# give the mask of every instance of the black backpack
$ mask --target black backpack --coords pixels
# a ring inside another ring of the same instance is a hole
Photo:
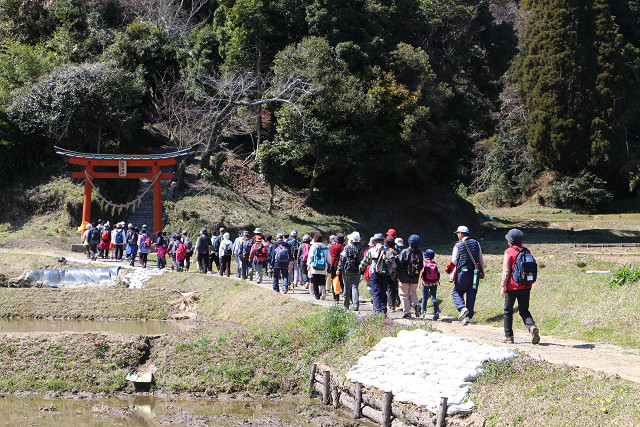
[[[88,240],[93,241],[101,240],[100,239],[100,230],[99,232],[98,228],[92,228],[89,233],[88,236]]]
[[[359,266],[362,259],[362,252],[360,247],[356,246],[348,246],[345,250],[345,255],[344,272],[348,274],[354,274],[359,272]]]
[[[418,250],[409,250],[407,262],[406,267],[406,272],[409,277],[418,277],[422,268],[423,264],[423,260],[422,255]]]

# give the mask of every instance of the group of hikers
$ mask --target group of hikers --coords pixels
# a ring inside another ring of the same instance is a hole
[[[319,300],[330,294],[337,305],[342,294],[344,308],[359,311],[359,285],[362,277],[372,297],[373,310],[386,316],[388,310],[403,309],[403,318],[424,317],[429,299],[433,305],[432,320],[439,320],[440,312],[437,291],[440,280],[440,273],[433,249],[422,251],[420,235],[410,235],[406,245],[393,229],[373,235],[366,246],[362,244],[360,233],[355,231],[346,236],[342,233],[330,236],[328,244],[324,244],[322,232],[298,237],[298,230],[277,234],[275,238],[258,227],[252,232],[241,229],[235,239],[222,227],[212,237],[203,227],[194,245],[186,230],[168,239],[164,231],[159,231],[153,243],[144,224],[140,229],[131,224],[117,223],[112,231],[110,224],[99,221],[96,225],[87,224],[82,243],[87,247],[87,256],[94,260],[98,257],[109,258],[109,251],[113,249],[112,258],[120,261],[125,256],[132,267],[139,252],[141,267],[145,267],[152,244],[157,252],[157,265],[159,269],[166,267],[165,254],[170,256],[172,270],[189,272],[192,255],[196,255],[199,273],[213,273],[214,263],[220,275],[230,277],[232,260],[237,264],[236,276],[241,279],[262,282],[266,275],[270,277],[274,291],[286,293],[296,287],[304,287]],[[536,279],[537,266],[529,250],[522,246],[523,232],[513,228],[505,237],[509,245],[504,255],[501,283],[501,294],[505,299],[504,317],[505,343],[513,343],[512,317],[514,304],[517,300],[519,312],[532,337],[533,344],[539,343],[539,331],[528,309],[531,286]],[[453,284],[452,299],[462,325],[467,325],[475,314],[474,308],[479,281],[484,278],[485,265],[479,241],[471,238],[469,228],[461,225],[455,232],[458,238],[445,271]],[[421,285],[422,297],[421,304],[417,292]]]

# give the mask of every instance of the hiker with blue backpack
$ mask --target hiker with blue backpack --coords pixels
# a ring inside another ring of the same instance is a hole
[[[409,247],[401,251],[398,260],[398,270],[399,292],[403,305],[403,318],[411,318],[412,309],[416,317],[420,317],[420,311],[419,300],[417,294],[418,285],[423,265],[423,255],[419,248],[420,242],[420,236],[414,234],[409,237],[408,241]],[[401,239],[396,239],[396,245],[403,242],[397,242]]]
[[[539,329],[536,325],[529,310],[531,288],[537,277],[537,263],[529,250],[522,245],[524,236],[521,230],[511,229],[505,236],[509,246],[504,253],[501,286],[501,294],[505,299],[503,316],[505,337],[503,343],[514,343],[514,336],[512,327],[514,304],[517,300],[519,313],[532,338],[532,344],[538,344],[540,340]]]
[[[323,235],[317,232],[314,236],[313,241],[309,249],[307,260],[308,275],[309,274],[315,299],[317,300],[326,298],[326,280],[330,258],[329,247],[322,242]]]
[[[280,292],[279,281],[282,276],[282,287],[284,295],[288,292],[289,284],[289,262],[291,257],[288,247],[283,239],[278,239],[274,246],[275,246],[271,253],[270,263],[274,271],[273,278],[273,291]]]
[[[123,257],[124,251],[125,242],[126,234],[124,228],[124,222],[120,222],[116,224],[116,229],[113,235],[112,239],[115,246],[114,251],[115,258],[117,261],[121,261]]]
[[[422,270],[420,274],[422,285],[422,293],[421,318],[426,318],[425,314],[427,306],[427,300],[429,296],[433,304],[434,312],[432,319],[434,321],[438,320],[440,315],[439,308],[439,303],[436,295],[440,277],[440,273],[435,258],[435,252],[431,249],[427,249],[424,253],[424,261]]]
[[[251,249],[253,242],[251,238],[250,240],[249,232],[245,230],[243,233],[243,239],[241,242],[240,252],[241,260],[241,277],[243,280],[247,280],[251,272],[250,270],[249,257]]]
[[[445,270],[452,275],[451,280],[454,284],[452,295],[455,308],[459,311],[458,319],[463,326],[468,324],[475,313],[474,308],[479,284],[479,280],[484,278],[484,262],[482,254],[482,250],[478,241],[469,237],[470,232],[467,226],[459,226],[455,232],[458,238],[458,242],[454,246],[451,261]]]
[[[300,280],[300,272],[299,265],[297,257],[298,252],[301,242],[298,238],[298,229],[293,229],[290,234],[291,237],[286,241],[290,254],[292,255],[289,266],[289,270],[291,274],[290,284],[293,289],[299,284]]]

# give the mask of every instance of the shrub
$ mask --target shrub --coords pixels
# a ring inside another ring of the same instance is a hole
[[[631,267],[624,266],[617,270],[613,275],[609,283],[609,287],[618,287],[634,283],[640,281],[640,268],[632,269]]]
[[[549,201],[553,207],[565,208],[580,213],[594,213],[600,211],[605,205],[605,204],[613,199],[612,194],[605,189],[607,182],[587,171],[583,171],[576,177],[565,177],[549,186]]]

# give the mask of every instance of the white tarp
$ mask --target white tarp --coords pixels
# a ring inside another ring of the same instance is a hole
[[[40,269],[27,272],[25,276],[26,280],[32,282],[42,282],[44,286],[57,288],[61,287],[78,285],[88,283],[103,284],[107,284],[116,280],[118,276],[118,272],[121,267],[76,267],[65,269]]]
[[[384,338],[366,355],[360,358],[346,376],[352,381],[375,387],[383,391],[391,391],[394,395],[394,400],[413,403],[422,406],[435,413],[441,397],[446,396],[448,400],[448,414],[467,413],[473,410],[474,404],[468,397],[471,383],[480,372],[483,361],[508,359],[518,356],[513,352],[507,349],[485,344],[474,343],[465,338],[452,337],[439,333],[419,329],[412,331],[400,331],[397,336]]]

